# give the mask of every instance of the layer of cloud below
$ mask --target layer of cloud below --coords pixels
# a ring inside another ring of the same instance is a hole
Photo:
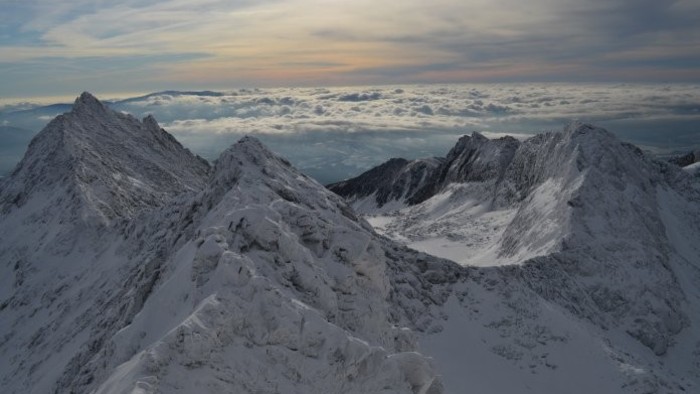
[[[509,134],[523,136],[547,130],[558,130],[573,119],[595,123],[608,128],[626,140],[656,151],[680,150],[700,145],[700,85],[520,84],[452,85],[414,85],[360,88],[313,88],[247,89],[225,92],[166,92],[115,102],[111,107],[141,117],[152,113],[163,126],[194,151],[213,161],[223,149],[245,134],[256,135],[276,151],[288,157],[300,168],[324,183],[352,176],[391,157],[412,158],[445,154],[460,135],[478,131],[493,137]],[[48,112],[22,112],[23,117],[10,116],[12,108],[0,108],[0,119],[8,126],[36,129],[55,114]]]

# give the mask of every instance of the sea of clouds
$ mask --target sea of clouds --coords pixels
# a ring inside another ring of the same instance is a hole
[[[700,85],[570,84],[550,84],[420,85],[375,87],[250,89],[195,92],[168,91],[112,102],[110,107],[141,117],[151,113],[188,148],[210,160],[243,135],[254,135],[305,172],[325,183],[353,176],[392,157],[444,156],[460,136],[477,130],[493,138],[508,134],[521,138],[543,131],[558,130],[574,119],[593,123],[607,128],[625,140],[657,153],[686,150],[700,146]],[[0,122],[7,127],[17,127],[36,131],[55,115],[45,107],[29,108],[24,104],[20,110],[0,106]],[[53,110],[58,113],[66,109],[57,105]]]

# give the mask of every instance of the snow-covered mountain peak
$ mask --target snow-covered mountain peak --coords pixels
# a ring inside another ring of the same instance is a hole
[[[82,110],[61,115],[38,137],[10,181],[12,187],[0,191],[27,190],[24,203],[14,205],[12,215],[0,217],[0,254],[13,262],[2,266],[0,297],[4,321],[32,320],[32,328],[25,332],[0,322],[3,353],[26,364],[13,364],[0,359],[0,383],[11,390],[122,393],[151,384],[155,391],[177,392],[173,387],[201,387],[184,392],[360,392],[439,393],[441,386],[428,359],[417,353],[414,335],[397,325],[388,298],[390,290],[383,243],[365,222],[359,219],[342,199],[292,167],[289,162],[270,151],[255,138],[245,137],[221,154],[212,171],[183,148],[150,117],[142,121],[108,110],[101,116]],[[33,318],[23,302],[34,302],[34,294],[51,294],[50,315]],[[98,237],[83,236],[76,228],[86,221],[84,215],[98,216]],[[23,358],[20,353],[31,342],[41,349]],[[50,182],[35,177],[44,173],[55,174]],[[50,229],[44,235],[28,237],[43,227]],[[56,138],[64,143],[54,151],[49,149]],[[50,336],[44,326],[58,327]],[[181,373],[194,368],[200,372],[194,375]],[[19,223],[19,235],[11,234]],[[59,254],[57,244],[66,244]]]
[[[588,164],[600,167],[608,167],[610,160],[619,159],[627,159],[628,162],[636,162],[642,159],[642,155],[641,150],[629,144],[623,143],[613,134],[606,129],[589,124],[576,121],[568,125],[561,134],[562,138],[562,143],[570,145],[569,149],[576,150],[577,158],[586,162],[582,164]],[[634,156],[634,158],[630,157],[630,154]]]
[[[10,176],[0,181],[0,206],[5,213],[30,203],[36,214],[45,210],[55,211],[49,217],[62,216],[61,222],[74,222],[73,217],[96,224],[107,224],[115,219],[130,217],[140,210],[161,205],[171,198],[187,190],[198,190],[203,186],[208,174],[208,163],[187,150],[169,134],[160,128],[154,118],[146,119],[144,123],[129,115],[112,111],[89,93],[83,93],[76,101],[72,110],[55,118],[32,140],[25,156]]]
[[[463,135],[444,158],[431,158],[409,161],[399,158],[392,159],[352,179],[328,185],[329,189],[347,198],[359,212],[371,212],[377,208],[385,212],[406,205],[415,205],[425,201],[438,194],[454,183],[496,181],[502,178],[521,142],[511,136],[492,140],[477,132],[473,132],[471,136]]]
[[[444,159],[440,158],[427,158],[410,161],[400,158],[393,158],[355,178],[329,185],[328,188],[342,196],[347,197],[349,201],[356,202],[355,209],[359,212],[364,212],[365,208],[370,211],[381,209],[385,211],[396,209],[406,203],[424,194],[424,190],[435,181],[436,171],[443,165]]]
[[[219,160],[232,156],[239,156],[253,164],[262,165],[270,164],[270,162],[286,162],[286,160],[279,157],[272,152],[257,138],[250,136],[244,136],[238,141],[222,153],[222,154]]]
[[[212,173],[212,179],[211,184],[215,187],[226,189],[238,181],[245,175],[248,181],[256,182],[263,182],[268,178],[281,178],[306,177],[292,169],[288,161],[278,156],[265,147],[258,139],[250,136],[245,136],[223,152],[216,161]]]
[[[249,191],[246,195],[259,203],[265,201],[270,202],[280,199],[290,203],[306,206],[316,206],[336,213],[360,226],[367,226],[366,222],[359,220],[344,200],[295,168],[285,159],[272,152],[257,139],[246,135],[222,153],[215,163],[207,190],[209,205],[218,202],[233,189]]]
[[[85,91],[75,100],[72,108],[72,112],[78,113],[82,113],[103,114],[109,110],[105,105],[89,92]]]
[[[600,143],[621,143],[620,139],[615,134],[604,128],[590,123],[577,120],[575,120],[568,123],[560,133],[561,134],[573,140],[579,140],[596,141]]]
[[[448,164],[443,172],[442,183],[435,191],[439,191],[451,182],[461,182],[469,180],[484,180],[501,176],[516,150],[521,145],[519,141],[511,137],[505,137],[492,140],[475,131],[471,137],[462,137],[457,144],[447,155]]]
[[[266,386],[268,381],[295,388],[289,392],[344,392],[340,387],[360,387],[349,392],[379,392],[378,387],[391,387],[393,392],[440,393],[440,384],[428,361],[418,353],[408,330],[397,328],[391,319],[388,300],[390,290],[384,246],[364,221],[359,220],[343,200],[301,173],[254,138],[245,137],[221,154],[203,191],[180,207],[171,208],[178,220],[171,225],[158,227],[157,241],[166,245],[175,243],[173,240],[185,238],[177,244],[180,251],[162,261],[159,270],[164,278],[129,327],[122,329],[109,346],[117,349],[117,356],[98,354],[112,364],[116,358],[129,373],[114,373],[97,392],[113,392],[114,388],[132,385],[151,369],[152,362],[143,355],[153,353],[168,360],[168,366],[156,372],[161,384],[181,384],[182,377],[174,371],[196,359],[203,371],[227,366],[238,373],[234,383],[228,383],[235,392]],[[162,324],[168,327],[144,339],[142,332],[150,330],[153,315],[160,313],[161,304],[182,303],[178,306],[192,316],[182,321],[182,313],[175,309]],[[315,380],[290,378],[273,370],[260,371],[240,355],[245,354],[258,362],[272,362],[273,357],[278,368],[297,371],[304,376],[312,369]],[[197,333],[197,354],[186,353],[174,346],[179,340],[176,332]],[[370,356],[373,367],[344,376],[344,371]],[[101,373],[103,362],[96,362],[79,375]],[[220,339],[221,327],[230,327],[231,339]],[[197,378],[203,381],[217,381],[210,372]],[[136,343],[143,353],[128,352]],[[92,382],[72,382],[87,388]],[[165,236],[160,233],[160,227],[168,228]],[[314,341],[311,351],[304,344]],[[221,355],[214,358],[205,355],[214,353]]]
[[[420,179],[429,179],[406,199],[406,182],[401,182],[388,171],[390,161],[358,177],[329,187],[347,198],[355,208],[362,212],[377,215],[404,208],[387,219],[378,218],[379,230],[408,242],[416,247],[465,264],[488,265],[510,264],[588,244],[598,237],[591,229],[624,237],[634,244],[629,250],[659,249],[658,234],[663,231],[656,210],[656,188],[668,184],[667,180],[684,176],[680,172],[646,157],[638,148],[622,142],[605,129],[581,122],[572,122],[560,132],[543,133],[521,142],[512,138],[488,139],[478,134],[461,137],[438,167]],[[400,192],[386,194],[391,187],[400,188]],[[390,187],[376,187],[384,182],[393,182]],[[410,164],[401,164],[401,169],[408,168]],[[366,178],[377,179],[368,183]]]
[[[156,119],[152,114],[148,115],[141,120],[145,127],[151,130],[161,130],[161,128]]]
[[[453,148],[448,152],[447,157],[448,160],[453,159],[460,155],[464,154],[466,151],[473,150],[483,145],[488,143],[490,140],[482,134],[478,132],[474,131],[471,135],[465,135],[459,138],[457,142]],[[506,138],[512,138],[511,136]]]

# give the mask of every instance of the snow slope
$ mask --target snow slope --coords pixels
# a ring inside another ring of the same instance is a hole
[[[363,203],[355,203],[355,209],[359,212],[363,212],[365,204],[370,211],[376,211],[377,209],[388,210],[394,209],[411,200],[427,186],[433,182],[432,175],[444,164],[444,159],[438,158],[419,159],[411,161],[398,159],[392,159],[381,165],[372,169],[349,181],[339,182],[328,186],[329,189],[343,196],[350,196],[357,201],[362,199]]]
[[[520,143],[507,164],[492,172],[465,167],[463,176],[434,189],[439,191],[422,202],[395,211],[367,217],[378,231],[413,248],[471,266],[500,266],[497,271],[516,275],[512,281],[526,286],[547,303],[590,323],[602,332],[594,334],[613,350],[621,343],[628,349],[630,337],[636,350],[624,350],[627,355],[636,354],[635,361],[626,361],[630,365],[644,364],[629,370],[649,372],[658,361],[643,354],[649,352],[669,361],[668,376],[687,374],[695,380],[698,375],[687,368],[697,361],[698,335],[687,335],[697,324],[699,252],[691,239],[700,236],[697,225],[700,205],[700,186],[677,167],[646,158],[639,149],[621,142],[605,130],[576,122],[562,132],[542,134]],[[657,376],[641,378],[645,385],[661,390],[665,381]],[[472,160],[482,163],[499,162],[485,149]],[[455,150],[474,137],[460,140]],[[360,198],[355,204],[367,204]]]
[[[683,170],[694,176],[700,176],[700,162],[692,164],[691,164],[687,166],[683,167]]]
[[[24,161],[3,186],[2,197],[15,194],[19,184],[25,183],[25,202],[6,197],[8,214],[1,219],[3,276],[0,379],[7,392],[292,392],[383,392],[434,393],[442,389],[429,361],[415,351],[415,338],[406,330],[392,324],[387,298],[389,291],[382,248],[366,223],[357,218],[341,199],[299,172],[251,138],[245,138],[222,154],[209,176],[178,178],[179,193],[166,194],[170,189],[153,187],[163,173],[151,178],[145,161],[167,154],[166,147],[149,145],[163,152],[129,151],[128,160],[122,160],[121,147],[135,145],[156,129],[106,109],[83,94],[71,113],[59,118],[36,138]],[[96,130],[102,138],[124,131],[120,143],[105,150],[95,145],[79,151],[74,165],[42,167],[38,176],[29,165],[45,165],[52,157],[73,154],[68,148],[38,158],[58,132],[73,145],[90,144]],[[89,166],[98,176],[91,183],[73,175],[72,169],[105,162],[119,174],[139,179],[138,188],[163,192],[144,204],[121,187],[121,177],[102,177],[106,168]],[[177,150],[168,171],[197,170],[199,160]],[[47,226],[50,234],[21,240],[10,235],[17,225],[25,234]],[[71,208],[70,217],[57,209],[37,219],[32,208],[40,197],[41,207]],[[60,252],[45,241],[55,234],[71,242]],[[98,201],[91,197],[105,190],[123,192]],[[73,199],[60,192],[62,188],[77,188]],[[76,121],[57,131],[57,122]],[[93,110],[83,113],[86,99]],[[95,156],[99,163],[84,163]],[[81,228],[98,229],[95,235]]]
[[[34,392],[47,392],[64,369],[72,363],[83,362],[74,356],[82,346],[95,346],[103,340],[95,331],[97,326],[105,326],[113,331],[137,312],[139,300],[125,298],[132,290],[121,281],[134,281],[123,273],[144,275],[150,264],[118,251],[123,247],[118,227],[142,211],[165,205],[177,197],[202,187],[210,166],[185,149],[150,118],[141,122],[129,116],[110,111],[86,92],[75,101],[72,111],[56,118],[32,141],[25,156],[10,176],[0,180],[0,254],[1,258],[0,295],[3,317],[0,324],[3,337],[2,379],[14,379],[34,388]],[[122,310],[104,314],[107,307],[122,298]],[[150,251],[143,250],[139,258],[150,259]]]
[[[389,289],[380,246],[340,199],[322,189],[316,182],[294,170],[286,161],[273,155],[255,139],[244,138],[222,154],[218,160],[208,186],[192,203],[197,207],[212,207],[194,213],[195,233],[161,268],[162,284],[150,297],[132,323],[118,333],[108,347],[117,350],[116,354],[105,353],[106,360],[117,360],[115,371],[96,389],[99,393],[118,392],[133,385],[171,392],[276,392],[280,393],[375,392],[438,392],[440,385],[427,359],[415,352],[415,343],[403,330],[391,324],[386,299]]]

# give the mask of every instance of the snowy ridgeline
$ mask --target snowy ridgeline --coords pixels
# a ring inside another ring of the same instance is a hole
[[[696,368],[700,345],[697,335],[689,334],[697,324],[700,254],[695,239],[700,239],[700,183],[692,176],[693,168],[680,168],[647,157],[636,147],[621,142],[605,130],[575,122],[559,133],[546,133],[521,141],[508,137],[490,140],[477,133],[462,137],[446,157],[411,161],[393,159],[353,179],[328,186],[342,196],[382,234],[413,249],[452,260],[464,266],[520,276],[516,283],[525,284],[545,301],[561,307],[603,330],[599,340],[613,346],[633,338],[671,367],[671,373],[681,375],[692,365]],[[639,367],[635,371],[654,371],[656,367]],[[697,380],[697,371],[685,378]]]
[[[346,184],[350,201],[364,213],[380,213],[369,218],[388,238],[377,234],[343,199],[302,174],[253,138],[245,138],[224,152],[212,167],[185,149],[149,117],[142,121],[109,110],[89,94],[82,94],[71,112],[60,116],[35,138],[21,164],[0,185],[0,385],[8,393],[84,392],[107,393],[489,393],[692,392],[700,389],[700,274],[696,241],[700,236],[700,192],[693,178],[673,167],[650,160],[602,130],[576,124],[562,133],[545,134],[523,142],[464,136],[446,158],[389,162],[362,182]],[[462,266],[407,247],[401,243],[458,261],[474,262],[491,267]]]

